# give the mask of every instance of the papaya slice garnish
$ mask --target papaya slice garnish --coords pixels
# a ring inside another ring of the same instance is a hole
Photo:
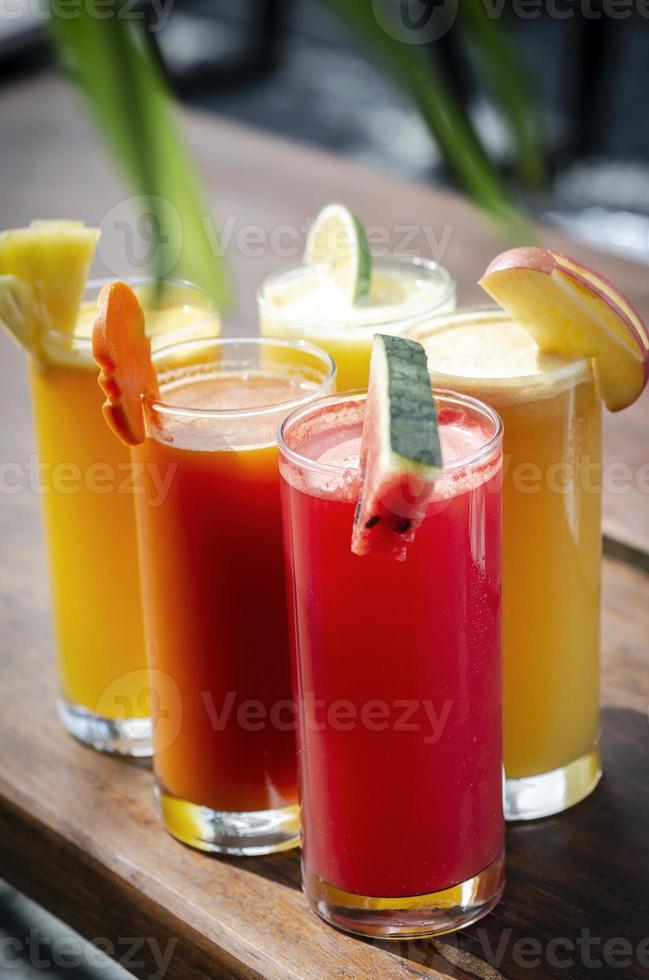
[[[144,314],[135,294],[126,283],[116,281],[104,285],[100,292],[92,340],[93,355],[101,370],[98,378],[99,384],[106,396],[103,412],[108,424],[123,443],[133,446],[144,442],[146,435],[143,397],[159,398],[158,381],[151,357],[151,343],[145,332]]]

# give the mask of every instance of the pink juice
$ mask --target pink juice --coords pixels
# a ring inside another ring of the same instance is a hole
[[[281,469],[285,533],[295,650],[295,681],[299,703],[299,754],[305,875],[335,888],[364,896],[398,897],[427,895],[467,881],[500,859],[503,848],[500,628],[501,592],[501,446],[494,419],[449,393],[436,399],[444,466],[427,513],[404,562],[379,555],[357,557],[350,550],[353,519],[360,486],[358,464],[364,404],[358,397],[342,396],[285,424]]]

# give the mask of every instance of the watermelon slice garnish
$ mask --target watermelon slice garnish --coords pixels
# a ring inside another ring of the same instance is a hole
[[[152,361],[150,340],[145,333],[144,315],[134,291],[126,284],[118,281],[103,285],[100,292],[92,340],[93,355],[101,370],[97,381],[107,397],[103,410],[106,420],[117,436],[127,445],[138,445],[146,439],[143,397],[159,398],[158,381]]]
[[[379,334],[374,337],[361,446],[362,489],[355,516],[352,538],[352,552],[361,556],[382,553],[398,560],[405,560],[407,552],[424,517],[433,492],[435,480],[442,468],[442,461],[435,403],[428,374],[426,354],[421,344],[404,338]]]

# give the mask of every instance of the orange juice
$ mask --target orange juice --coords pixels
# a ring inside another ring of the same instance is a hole
[[[137,472],[131,466],[129,450],[111,433],[102,416],[103,395],[97,383],[97,368],[91,353],[90,338],[95,306],[94,295],[82,308],[74,334],[48,333],[43,339],[43,356],[29,361],[46,535],[49,552],[54,626],[60,681],[60,712],[65,725],[75,736],[99,749],[135,755],[150,755],[149,687],[143,629],[133,500],[138,490]],[[149,313],[152,333],[218,330],[218,321],[202,294],[185,284],[173,284]],[[141,283],[140,290],[153,303],[153,287]],[[91,283],[89,295],[98,291]]]
[[[504,658],[504,724],[508,817],[535,817],[566,808],[590,792],[599,779],[599,651],[601,532],[600,526],[601,406],[590,363],[541,352],[523,328],[495,310],[480,310],[435,318],[411,333],[425,345],[435,384],[477,396],[495,408],[504,421],[503,626]]]
[[[277,702],[291,697],[277,450],[275,445],[245,446],[213,452],[200,450],[200,435],[192,433],[192,423],[180,419],[171,444],[151,437],[143,453],[147,464],[146,499],[149,504],[143,508],[143,570],[153,668],[174,677],[183,697],[183,720],[178,736],[172,737],[176,721],[171,712],[158,718],[156,740],[168,746],[156,754],[155,767],[161,786],[176,796],[220,811],[263,810],[296,803],[294,734],[256,723],[247,728],[229,724],[216,734],[212,726],[214,712],[224,710],[229,692],[236,692],[232,715],[249,700],[261,700],[269,709]],[[236,403],[250,407],[293,399],[296,393],[289,381],[260,375],[206,378],[163,392],[166,404],[232,408]],[[169,491],[162,506],[150,506],[157,492],[149,477],[155,469],[163,477],[170,473]],[[236,438],[238,425],[234,423],[229,432]],[[213,704],[205,704],[206,691],[212,696]]]
[[[297,845],[298,839],[296,768],[276,430],[290,408],[331,389],[334,365],[318,349],[272,341],[234,339],[178,345],[159,363],[161,401],[145,400],[147,439],[135,452],[145,468],[144,493],[137,504],[146,632],[153,692],[154,764],[167,830],[184,842],[201,849],[238,854],[265,853]],[[183,363],[173,371],[160,372],[161,363]],[[166,486],[162,501],[156,486]]]

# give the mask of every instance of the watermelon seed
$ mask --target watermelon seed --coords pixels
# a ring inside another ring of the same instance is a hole
[[[370,529],[376,525],[381,519],[379,515],[374,515],[367,520],[364,525],[365,529]]]
[[[404,519],[398,523],[396,529],[398,533],[405,533],[411,529],[412,523],[412,519]]]

